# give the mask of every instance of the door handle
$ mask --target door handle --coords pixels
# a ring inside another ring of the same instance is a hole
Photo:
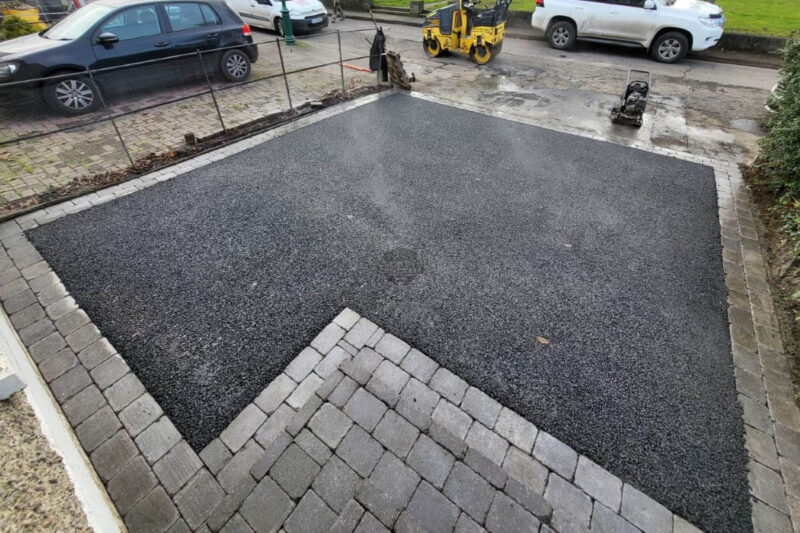
[[[170,43],[168,42],[159,42],[154,44],[155,47],[164,47],[168,45]]]
[[[219,33],[215,33],[214,32],[206,34],[206,37],[211,38],[219,36]]]
[[[609,11],[610,14],[619,14],[622,12],[620,11]]]

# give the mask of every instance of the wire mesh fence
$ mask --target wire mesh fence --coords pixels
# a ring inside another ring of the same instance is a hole
[[[232,137],[245,128],[255,129],[281,114],[293,114],[305,104],[335,92],[344,93],[377,83],[376,74],[369,72],[367,47],[362,29],[320,33],[299,39],[293,47],[278,38],[253,43],[246,52],[251,60],[249,74],[237,82],[223,75],[222,69],[237,57],[229,51],[243,52],[242,46],[190,52],[160,59],[79,72],[64,73],[44,78],[0,85],[0,216],[19,211],[38,201],[25,202],[29,198],[50,194],[94,175],[121,170],[198,145],[206,139]]]

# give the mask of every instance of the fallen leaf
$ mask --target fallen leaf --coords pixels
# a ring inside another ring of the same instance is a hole
[[[546,338],[541,336],[537,336],[536,339],[540,344],[547,345],[549,344],[549,340]]]
[[[11,155],[10,152],[0,152],[0,159],[5,160],[9,159],[10,155]]]

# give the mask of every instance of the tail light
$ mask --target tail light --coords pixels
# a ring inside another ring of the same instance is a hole
[[[246,23],[244,23],[242,28],[243,36],[245,36],[246,37],[251,35],[251,30],[250,26]]]
[[[544,0],[536,0],[536,6],[539,7],[544,7]]]

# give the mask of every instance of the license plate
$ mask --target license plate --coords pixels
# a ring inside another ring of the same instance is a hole
[[[311,21],[312,24],[316,24],[322,22],[324,19],[324,17],[314,17],[316,18],[312,18]]]

